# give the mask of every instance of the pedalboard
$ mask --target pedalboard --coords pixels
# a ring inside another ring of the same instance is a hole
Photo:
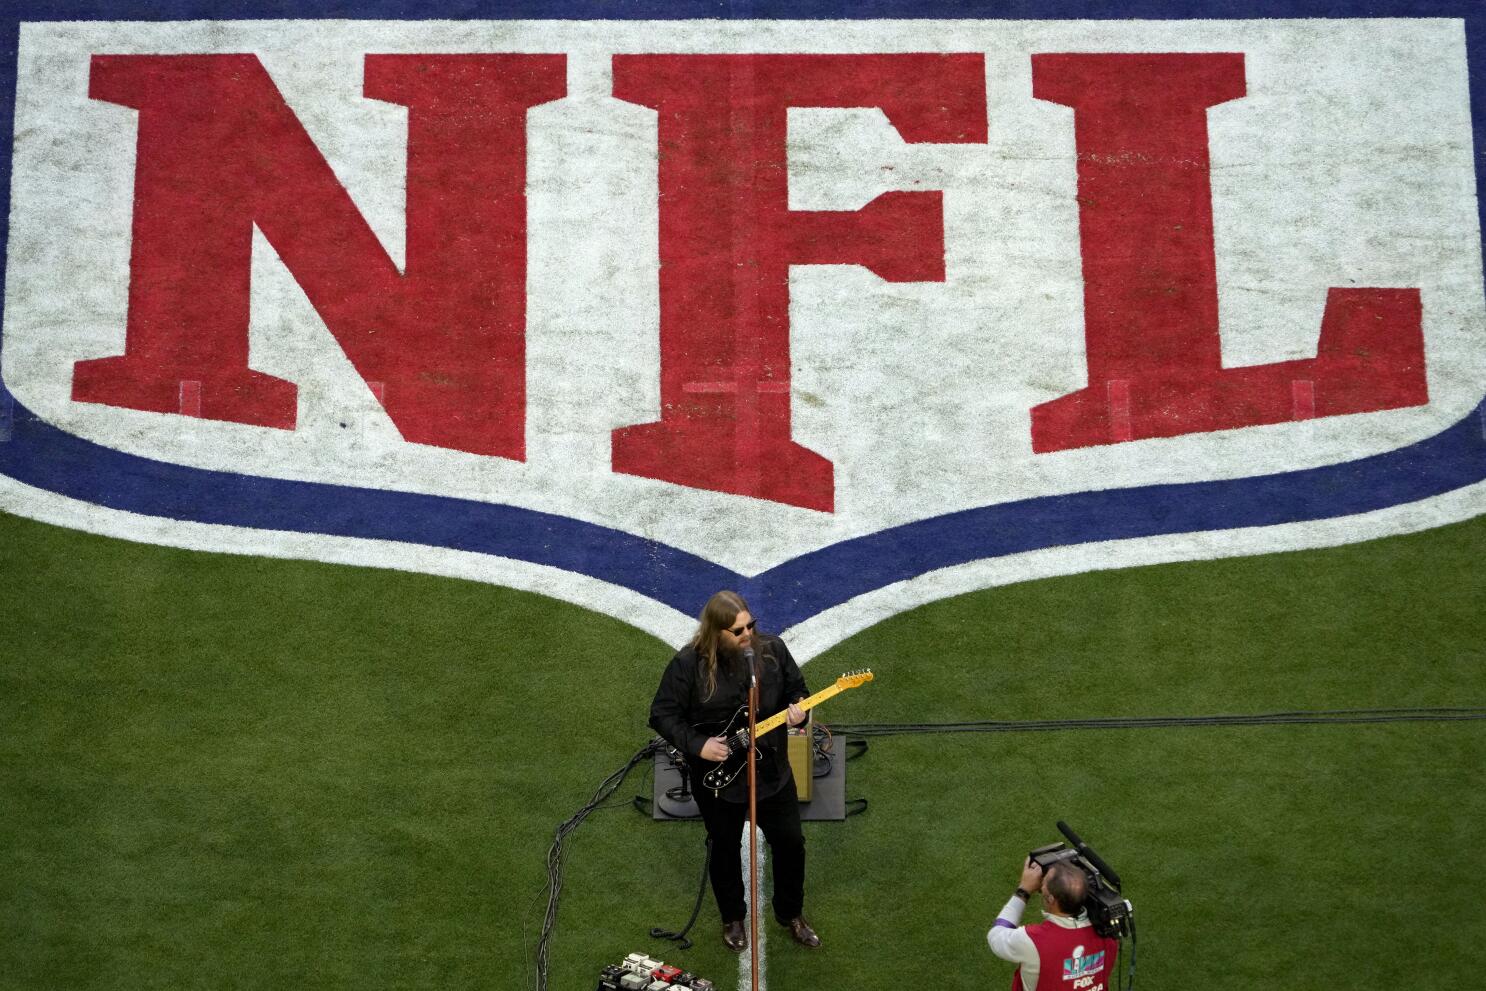
[[[640,953],[631,953],[618,964],[606,966],[599,974],[596,991],[716,991],[713,982],[681,969]]]

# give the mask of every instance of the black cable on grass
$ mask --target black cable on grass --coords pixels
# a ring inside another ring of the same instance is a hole
[[[1235,715],[1079,718],[1058,720],[980,721],[924,723],[836,725],[835,731],[838,735],[858,737],[883,736],[917,733],[994,732],[1032,732],[1049,731],[1282,725],[1369,724],[1396,722],[1445,722],[1486,720],[1486,708],[1437,707],[1298,711]]]
[[[607,801],[636,766],[653,756],[664,745],[658,740],[652,740],[635,753],[625,765],[608,776],[599,786],[588,803],[557,828],[547,859],[548,872],[547,905],[543,925],[536,952],[536,991],[546,991],[548,978],[550,943],[556,925],[557,913],[563,879],[564,858],[563,841],[594,811],[605,806]]]
[[[712,848],[712,841],[709,835],[705,842],[706,849],[697,896],[690,916],[681,930],[675,932],[659,927],[654,927],[649,931],[652,938],[669,940],[678,942],[680,951],[688,950],[694,945],[687,935],[694,925],[699,915],[707,886]]]

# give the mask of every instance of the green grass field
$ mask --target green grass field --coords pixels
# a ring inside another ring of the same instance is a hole
[[[645,709],[670,648],[609,618],[525,593],[402,573],[185,552],[108,540],[0,515],[0,988],[530,988],[551,832],[647,739]],[[809,824],[808,912],[827,944],[812,955],[770,928],[766,964],[771,989],[894,989],[931,971],[935,988],[1007,987],[1010,973],[983,941],[1029,847],[1058,839],[1053,821],[1066,818],[1122,872],[1141,925],[1139,988],[1380,988],[1432,983],[1481,969],[1486,910],[1473,885],[1486,868],[1486,722],[887,736],[849,766],[848,792],[871,806],[846,822]],[[872,666],[877,680],[819,711],[828,723],[1198,714],[1365,707],[1486,705],[1486,517],[1434,531],[1330,550],[1089,574],[990,590],[914,610],[856,636],[805,667],[817,689],[848,667]],[[654,824],[623,805],[595,813],[571,840],[550,987],[586,990],[599,966],[637,948],[674,960],[675,948],[646,937],[651,925],[679,926],[691,908],[703,843],[697,824]],[[719,945],[710,895],[684,966],[732,987],[737,960]],[[649,790],[636,772],[615,799]]]

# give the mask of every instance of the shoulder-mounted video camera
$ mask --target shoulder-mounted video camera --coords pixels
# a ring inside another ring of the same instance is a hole
[[[1119,875],[1063,821],[1058,821],[1057,828],[1067,838],[1068,843],[1056,843],[1030,851],[1029,858],[1045,871],[1055,864],[1064,863],[1077,869],[1085,876],[1087,893],[1083,906],[1096,932],[1105,937],[1123,939],[1131,935],[1133,907],[1122,895]]]

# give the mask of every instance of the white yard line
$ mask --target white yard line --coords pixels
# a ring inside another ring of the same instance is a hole
[[[758,831],[757,844],[759,856],[760,886],[760,922],[757,942],[759,962],[759,989],[766,989],[766,956],[767,942],[761,902],[765,899],[763,871],[766,865],[765,841],[761,831]],[[746,950],[739,956],[738,983],[739,991],[751,991],[751,953]],[[750,877],[751,867],[749,855],[748,836],[746,832],[741,839],[745,878]]]

